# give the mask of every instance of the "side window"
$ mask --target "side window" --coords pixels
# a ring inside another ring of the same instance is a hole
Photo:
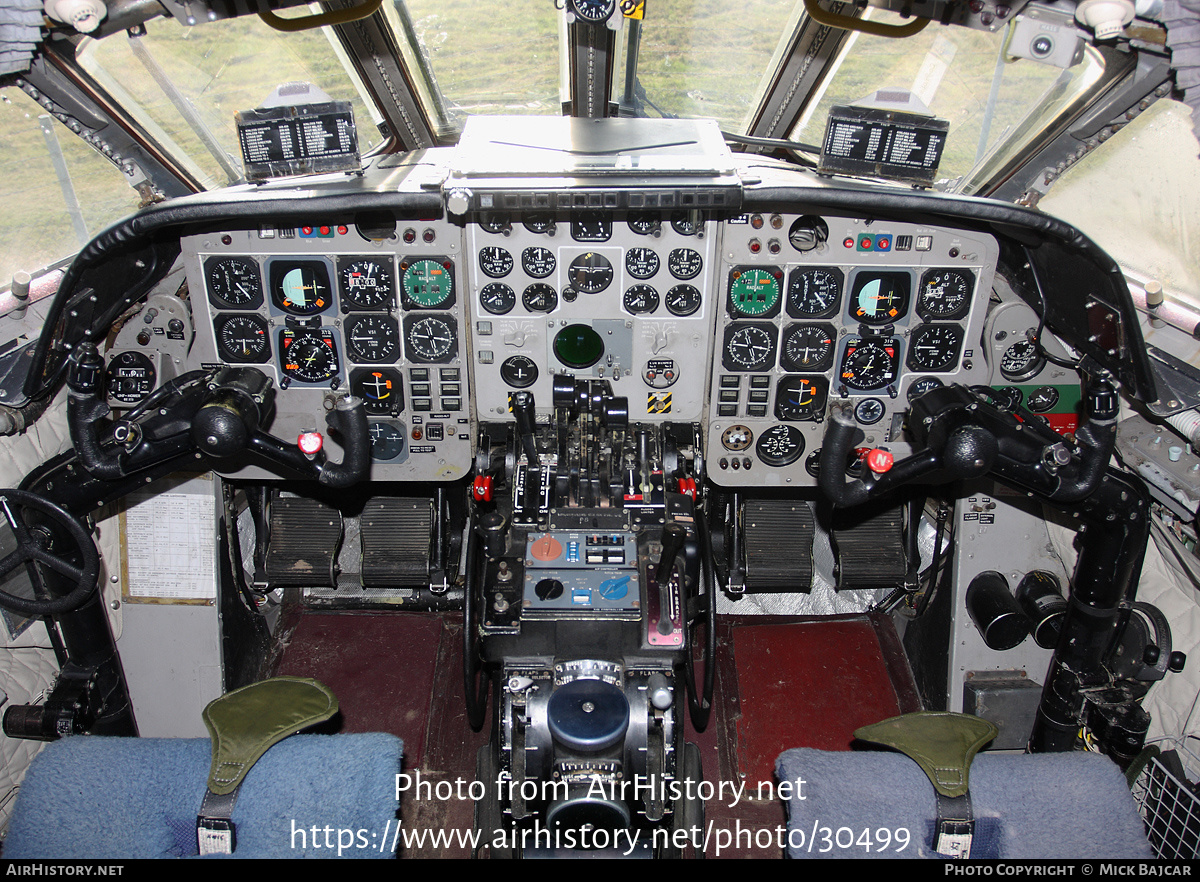
[[[0,90],[0,125],[6,150],[0,151],[0,199],[5,207],[5,223],[0,226],[0,286],[7,285],[16,271],[33,272],[72,255],[98,231],[138,208],[139,197],[118,168],[55,119],[19,88],[12,86]]]

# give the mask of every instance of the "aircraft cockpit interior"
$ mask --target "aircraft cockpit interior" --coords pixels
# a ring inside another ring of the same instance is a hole
[[[1184,0],[947,0],[720,4],[717,0],[548,0],[501,9],[463,1],[0,0],[0,107],[8,132],[0,306],[0,686],[0,860],[153,857],[875,857],[1195,859],[1200,677],[1189,657],[1200,642],[1200,392],[1198,12]]]

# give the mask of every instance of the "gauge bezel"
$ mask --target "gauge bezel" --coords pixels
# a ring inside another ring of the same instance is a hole
[[[213,255],[205,258],[202,267],[205,291],[211,304],[220,309],[255,309],[262,306],[264,300],[262,272],[258,261],[251,257],[222,255]],[[243,300],[231,299],[222,295],[215,290],[212,273],[219,265],[228,263],[242,266],[252,275],[255,289],[251,295]]]
[[[823,420],[828,402],[829,382],[824,375],[801,375],[791,374],[781,378],[776,385],[774,414],[777,419],[788,422],[811,422]],[[796,389],[808,386],[813,393],[809,403],[801,405],[790,405],[785,402],[785,395]]]
[[[479,292],[479,301],[481,309],[492,315],[506,315],[516,307],[517,297],[513,288],[504,282],[494,281],[483,286]],[[490,292],[500,295],[503,299],[501,306],[491,306],[484,297]]]
[[[458,355],[458,345],[457,324],[452,314],[412,314],[404,317],[403,330],[404,353],[407,360],[417,363],[428,364],[438,363],[443,364],[451,361]],[[450,341],[444,350],[435,353],[425,352],[413,343],[413,333],[416,327],[437,322],[449,331]]]
[[[213,319],[214,339],[217,355],[224,362],[238,364],[264,364],[272,360],[272,351],[269,322],[258,313],[219,313]],[[245,357],[234,354],[226,349],[222,341],[222,334],[225,328],[235,320],[249,322],[256,325],[263,343],[262,350],[252,357]]]
[[[926,321],[960,320],[968,314],[972,305],[976,282],[975,273],[970,269],[955,267],[942,267],[928,269],[922,273],[918,288],[916,309],[919,316]],[[934,273],[951,274],[966,278],[967,289],[959,305],[949,310],[931,309],[927,299],[928,280]]]
[[[703,270],[704,262],[703,255],[696,249],[681,247],[670,250],[666,261],[668,270],[672,277],[681,281],[687,281],[695,278],[700,275]],[[681,270],[679,266],[679,261],[684,260],[692,261],[694,257],[694,268],[689,265]]]
[[[1010,382],[1024,382],[1032,379],[1038,375],[1048,363],[1039,350],[1037,343],[1028,338],[1024,337],[1012,342],[1001,354],[998,366],[1002,377]],[[1023,367],[1017,370],[1012,370],[1005,367],[1005,361],[1013,350],[1019,346],[1028,346],[1031,354],[1022,361]]]
[[[727,371],[742,373],[759,373],[769,371],[775,367],[778,348],[778,327],[770,322],[744,321],[731,323],[725,327],[722,349],[722,363]],[[751,363],[745,365],[735,359],[731,347],[733,340],[744,333],[757,336],[767,343],[766,353]]]
[[[132,350],[125,350],[115,354],[108,362],[105,372],[104,381],[106,395],[109,400],[124,406],[132,406],[144,401],[153,391],[157,384],[157,370],[153,360],[147,352]],[[116,374],[127,371],[141,371],[141,376],[135,377],[128,375],[120,376]],[[135,384],[134,391],[128,391],[131,381]]]
[[[659,307],[661,299],[657,289],[645,282],[630,286],[624,293],[622,300],[622,308],[627,312],[633,315],[648,315],[654,313]],[[631,296],[636,292],[645,298],[645,306],[638,308],[631,306],[630,302]]]
[[[782,335],[780,346],[780,365],[786,371],[798,373],[823,373],[833,366],[837,343],[837,332],[833,325],[826,323],[804,323],[798,322],[785,325]],[[823,334],[827,338],[822,356],[819,360],[806,364],[794,359],[789,352],[789,344],[798,334],[812,332]]]
[[[398,360],[400,348],[399,325],[395,318],[388,315],[369,313],[351,315],[343,322],[343,329],[346,342],[346,353],[352,362],[367,364],[384,364]],[[381,340],[388,347],[383,351],[374,355],[362,350],[354,341],[354,337],[360,333],[362,326],[368,324],[378,326],[380,336],[372,335],[374,339]]]
[[[456,283],[454,263],[449,257],[442,255],[414,255],[400,261],[400,284],[401,302],[404,309],[416,309],[443,310],[451,308],[456,304]],[[419,265],[427,263],[437,264],[447,274],[446,293],[438,299],[424,299],[424,294],[416,297],[410,290],[409,277]]]
[[[767,466],[777,468],[785,467],[798,461],[805,451],[805,439],[801,430],[794,426],[785,424],[776,424],[759,433],[755,446],[756,456]],[[763,452],[780,433],[786,435],[786,443],[791,445],[785,454],[779,455]]]
[[[558,307],[558,294],[552,286],[543,282],[535,282],[526,287],[521,296],[522,305],[527,312],[544,314],[552,312]],[[543,298],[544,305],[540,306],[532,305],[535,297]]]
[[[394,265],[392,259],[368,255],[350,255],[337,258],[337,275],[342,309],[345,313],[352,310],[383,311],[395,308]],[[349,272],[356,266],[365,263],[375,264],[381,271],[384,284],[372,289],[353,289],[347,282]],[[355,290],[373,292],[369,298],[362,298]]]
[[[784,273],[777,266],[763,265],[759,266],[749,265],[741,265],[732,267],[729,273],[726,289],[726,301],[727,313],[731,318],[744,317],[753,319],[774,317],[779,313],[783,296]],[[745,306],[745,301],[735,302],[734,291],[749,274],[755,274],[756,278],[764,277],[770,279],[771,285],[765,285],[761,281],[757,283],[768,289],[760,310],[756,299],[750,309]]]
[[[965,335],[963,328],[958,324],[938,322],[922,324],[911,332],[907,348],[906,365],[912,371],[925,374],[932,373],[951,373],[959,366]],[[925,361],[923,356],[918,354],[924,338],[934,335],[943,335],[947,333],[951,334],[953,338],[950,346],[942,351],[942,359],[933,363]]]
[[[607,242],[612,236],[612,219],[610,214],[596,210],[585,210],[572,213],[570,220],[571,236],[574,241],[585,243]]]
[[[492,279],[501,279],[506,277],[515,269],[515,259],[509,250],[500,245],[487,245],[480,248],[477,255],[477,263],[482,273]],[[485,253],[490,253],[487,259],[485,261]]]
[[[809,319],[828,318],[838,314],[845,286],[845,276],[841,268],[830,266],[807,266],[794,269],[789,274],[785,298],[787,314],[792,318]],[[829,274],[836,280],[836,291],[831,301],[824,307],[815,311],[803,308],[803,301],[798,298],[798,285],[805,277],[814,276],[819,273]]]
[[[552,250],[543,246],[530,246],[523,249],[521,253],[521,269],[528,277],[536,279],[546,279],[553,275],[557,267],[557,258]]]
[[[900,373],[900,340],[895,337],[856,336],[847,338],[839,361],[838,380],[849,392],[872,392],[893,385],[898,381]],[[887,361],[887,367],[878,379],[873,377],[865,382],[859,379],[857,374],[847,379],[847,369],[851,359],[870,346],[883,350]]]
[[[703,304],[703,293],[695,286],[685,283],[676,285],[669,289],[664,297],[664,302],[668,311],[678,317],[689,317],[698,312]],[[689,299],[694,300],[694,306],[686,310],[678,308],[672,301],[682,294],[688,295]]]
[[[282,376],[289,378],[293,383],[309,386],[325,386],[341,375],[341,362],[337,344],[337,336],[333,328],[327,327],[298,329],[285,327],[279,330],[278,341],[279,367]],[[318,344],[318,351],[327,353],[329,360],[320,377],[315,379],[307,375],[295,364],[289,366],[286,358],[292,346],[311,340]],[[285,343],[289,338],[291,343]]]
[[[526,355],[519,354],[508,357],[500,364],[499,369],[500,378],[507,386],[517,389],[528,388],[536,383],[540,374],[536,361]],[[526,363],[531,370],[528,378],[520,378],[514,379],[511,375],[514,365],[523,361],[522,368]]]
[[[625,268],[629,276],[640,281],[644,281],[654,277],[661,269],[662,261],[658,253],[649,247],[637,246],[627,250],[625,257]],[[652,264],[652,268],[647,272],[643,267]]]
[[[279,257],[268,259],[267,264],[271,304],[274,309],[285,314],[302,317],[316,316],[327,313],[333,308],[335,300],[329,265],[325,260],[312,258]],[[327,300],[316,299],[311,307],[290,305],[283,290],[283,282],[291,272],[308,270],[314,274],[315,282],[323,285],[327,292]]]
[[[627,216],[627,225],[631,231],[638,235],[655,235],[661,232],[662,219],[658,212],[646,211],[632,212]]]
[[[871,327],[881,327],[899,322],[906,318],[911,310],[914,273],[907,270],[870,268],[857,270],[852,273],[847,286],[848,290],[846,314],[851,321]],[[859,311],[858,305],[867,286],[874,282],[884,283],[889,281],[895,283],[899,306],[893,305],[892,310],[881,315],[876,314],[868,315]]]
[[[565,271],[566,280],[576,291],[589,294],[601,293],[611,285],[615,275],[613,264],[606,256],[596,251],[588,251],[575,256],[568,265]]]
[[[395,416],[404,411],[403,378],[401,372],[393,368],[381,367],[359,368],[350,371],[350,393],[362,399],[366,412],[371,415],[384,416]],[[377,376],[390,385],[387,398],[373,397],[366,393],[366,379]]]

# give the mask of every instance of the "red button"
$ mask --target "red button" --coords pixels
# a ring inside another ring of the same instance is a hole
[[[323,436],[318,432],[304,432],[299,435],[297,443],[301,451],[306,455],[314,455],[322,449],[323,443]]]
[[[890,470],[894,462],[894,457],[889,451],[877,448],[869,451],[866,457],[866,462],[871,471],[877,474],[881,474]]]
[[[485,475],[475,477],[473,485],[473,496],[478,501],[490,501],[493,497],[493,480],[491,476]]]

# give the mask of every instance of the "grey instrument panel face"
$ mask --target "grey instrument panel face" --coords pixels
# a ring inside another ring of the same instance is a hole
[[[900,436],[910,399],[938,385],[986,383],[990,372],[979,347],[999,246],[991,236],[937,227],[886,221],[871,221],[801,212],[755,214],[726,222],[714,284],[719,293],[714,334],[718,349],[712,361],[707,450],[708,474],[716,483],[729,486],[806,486],[815,484],[815,465],[831,403],[840,402],[851,408],[866,437],[865,446],[888,448],[897,459],[911,452]]]
[[[378,480],[450,480],[470,472],[472,440],[460,270],[461,232],[442,221],[398,221],[394,234],[384,239],[367,239],[353,226],[264,227],[187,237],[183,243],[197,324],[197,343],[190,357],[191,366],[222,364],[247,366],[267,373],[277,383],[276,416],[268,431],[286,442],[314,429],[327,436],[324,416],[336,398],[349,392],[365,400],[372,443],[372,478]],[[326,448],[334,459],[341,456],[335,440],[325,437]]]

